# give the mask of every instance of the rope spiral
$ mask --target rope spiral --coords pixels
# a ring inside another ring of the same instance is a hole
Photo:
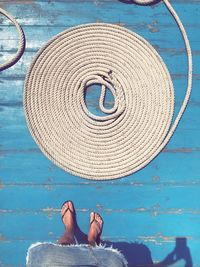
[[[8,18],[15,26],[19,34],[19,38],[20,38],[19,42],[19,46],[17,51],[15,55],[12,58],[5,62],[1,64],[0,65],[0,71],[4,70],[10,67],[16,63],[21,57],[24,51],[25,47],[25,38],[24,33],[21,27],[14,17],[11,16],[8,12],[1,8],[0,9],[0,14],[2,14]]]
[[[133,173],[145,166],[158,154],[170,139],[182,115],[171,126],[174,109],[174,92],[172,80],[164,63],[154,48],[144,39],[138,35],[120,26],[103,23],[92,23],[71,28],[61,33],[48,42],[38,53],[33,61],[26,78],[24,94],[24,107],[28,126],[33,137],[45,155],[58,166],[74,175],[90,179],[102,180],[119,178]],[[85,90],[93,84],[98,84],[102,87],[99,102],[99,107],[106,116],[97,116],[88,110],[85,99]],[[104,105],[106,90],[110,90],[114,98],[114,106],[108,110]],[[189,98],[189,93],[187,93],[186,105]]]

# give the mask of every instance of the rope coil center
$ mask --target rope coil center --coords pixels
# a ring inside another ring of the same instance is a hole
[[[109,72],[108,75],[109,76],[94,75],[90,77],[88,77],[83,81],[82,82],[80,86],[80,95],[83,95],[85,90],[90,86],[97,84],[101,85],[101,94],[99,100],[99,106],[100,110],[104,113],[110,114],[111,115],[103,116],[98,116],[93,114],[88,110],[87,112],[89,116],[95,120],[102,121],[113,119],[119,116],[125,109],[125,100],[124,93],[117,79],[114,80],[110,74]],[[109,109],[104,107],[104,103],[106,94],[106,90],[110,90],[113,96],[114,100],[114,105],[113,107]],[[82,105],[84,109],[86,108],[86,104],[82,102]]]

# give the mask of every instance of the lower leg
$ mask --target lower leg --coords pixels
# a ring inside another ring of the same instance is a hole
[[[77,243],[75,241],[75,239],[74,234],[76,222],[75,221],[75,211],[73,205],[71,201],[67,201],[63,206],[61,210],[61,214],[63,222],[65,226],[65,230],[63,235],[62,235],[58,241],[58,244],[65,245],[69,245]]]
[[[64,234],[62,235],[58,241],[58,244],[65,245],[69,245],[76,244],[75,239],[73,235],[74,234],[70,234],[65,230]]]
[[[90,215],[90,227],[88,235],[88,242],[91,246],[95,246],[100,244],[100,236],[102,231],[103,225],[103,221],[100,215],[96,213],[92,212]]]

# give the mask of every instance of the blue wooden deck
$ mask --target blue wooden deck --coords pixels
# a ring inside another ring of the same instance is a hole
[[[128,177],[114,181],[101,182],[89,181],[66,173],[54,165],[42,154],[33,140],[27,128],[24,116],[22,101],[24,78],[31,61],[38,49],[51,37],[69,27],[83,23],[99,21],[120,24],[138,33],[150,41],[161,55],[168,66],[174,82],[176,98],[176,114],[184,96],[187,80],[187,60],[183,42],[175,22],[162,2],[152,7],[144,7],[128,4],[113,0],[25,0],[11,1],[1,0],[0,5],[16,17],[25,31],[27,46],[23,58],[13,67],[0,73],[0,267],[17,267],[25,266],[26,250],[30,244],[39,241],[56,241],[63,230],[59,210],[62,202],[67,199],[72,199],[77,209],[79,226],[87,233],[89,213],[93,210],[100,212],[105,220],[103,238],[110,240],[117,246],[127,251],[129,257],[135,254],[137,258],[142,257],[144,265],[148,267],[147,250],[133,242],[143,243],[149,250],[154,262],[158,262],[164,258],[174,249],[176,237],[185,237],[192,257],[194,267],[200,267],[200,141],[199,137],[200,121],[200,103],[198,90],[200,77],[200,19],[200,0],[175,0],[171,1],[185,26],[192,46],[194,58],[194,80],[191,100],[180,124],[171,141],[161,154],[144,169]],[[2,62],[14,53],[18,43],[17,34],[13,26],[8,27],[8,21],[0,15],[0,61]],[[96,94],[89,98],[90,108],[97,109]],[[184,266],[184,260],[178,262],[175,266]]]

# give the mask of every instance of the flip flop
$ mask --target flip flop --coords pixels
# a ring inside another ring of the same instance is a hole
[[[65,204],[69,202],[71,202],[73,207],[73,209],[72,211],[69,207],[69,204],[65,211],[61,218],[61,219],[63,223],[63,219],[67,211],[70,211],[73,216],[74,220],[74,223],[76,223],[76,215],[73,202],[70,200],[65,201],[62,205],[61,210]]]
[[[100,242],[100,237],[102,233],[103,227],[104,222],[101,216],[100,215],[100,214],[93,212],[93,218],[91,222],[90,223],[90,228],[92,224],[92,223],[96,222],[98,224],[100,231],[96,239],[97,242],[95,243],[99,244]],[[100,224],[95,218],[95,214],[96,214],[101,218],[102,222],[102,227]]]

